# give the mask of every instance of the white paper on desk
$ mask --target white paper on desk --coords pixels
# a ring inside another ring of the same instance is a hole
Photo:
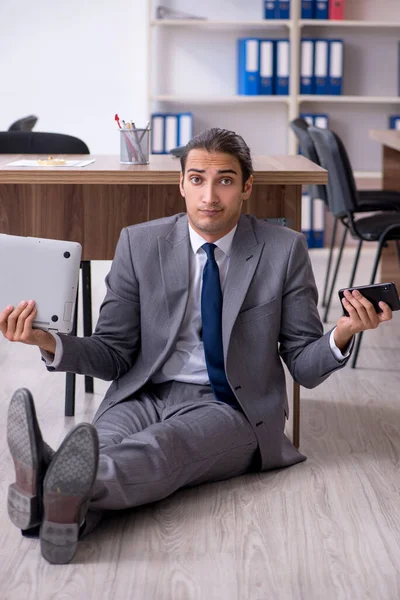
[[[7,164],[6,166],[25,167],[62,167],[60,168],[69,167],[84,167],[95,162],[95,159],[85,160],[66,160],[64,164],[60,165],[57,164],[53,165],[39,165],[37,159],[33,160],[18,160]]]

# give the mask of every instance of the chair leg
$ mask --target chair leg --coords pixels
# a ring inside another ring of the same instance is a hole
[[[90,261],[82,261],[81,265],[82,271],[82,288],[83,310],[83,328],[84,336],[87,337],[91,336],[92,332],[92,308],[91,285],[91,268]],[[93,393],[94,389],[93,384],[93,377],[85,376],[85,393]]]
[[[374,283],[380,258],[383,245],[383,241],[380,241],[378,247],[373,267],[370,282],[370,286]],[[363,332],[360,332],[357,337],[354,348],[353,352],[353,356],[351,366],[351,368],[356,368],[356,365],[361,344],[363,335]]]
[[[360,332],[356,337],[355,345],[354,346],[351,368],[356,368],[356,365],[360,348],[362,340],[363,334],[363,332]]]
[[[76,377],[75,373],[66,372],[66,376],[65,399],[65,416],[74,416],[75,412],[75,397]],[[78,281],[77,290],[77,295],[75,305],[73,325],[71,335],[77,335],[77,324],[78,302],[78,293],[79,283]]]
[[[326,305],[326,298],[328,287],[329,278],[332,260],[337,229],[338,219],[339,218],[335,217],[333,229],[330,244],[330,248],[328,261],[326,273],[325,278],[324,288],[322,302],[322,306],[325,307]]]
[[[325,323],[327,322],[328,316],[329,311],[333,293],[338,273],[342,255],[345,242],[347,236],[348,230],[346,227],[343,232],[340,248],[333,277],[329,294],[326,305],[323,321]]]
[[[400,241],[398,240],[395,241],[396,246],[396,250],[399,264],[400,266]]]
[[[354,281],[358,264],[362,245],[364,240],[360,239],[358,245],[355,258],[354,260],[353,267],[351,275],[349,284],[349,288],[353,286]]]

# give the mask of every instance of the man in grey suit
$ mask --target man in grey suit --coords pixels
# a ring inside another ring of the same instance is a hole
[[[9,341],[37,345],[49,370],[84,374],[113,381],[92,422],[78,425],[69,433],[56,453],[43,442],[29,390],[18,389],[11,400],[8,417],[8,441],[16,469],[16,480],[9,489],[8,508],[12,521],[24,531],[40,526],[41,552],[49,562],[62,563],[72,560],[79,536],[93,528],[105,509],[122,509],[162,499],[180,488],[236,476],[252,470],[263,470],[292,465],[305,459],[283,434],[288,411],[282,358],[296,382],[311,389],[347,363],[354,335],[391,318],[390,308],[384,304],[380,316],[364,297],[346,292],[344,304],[350,316],[340,318],[335,328],[324,335],[317,308],[317,293],[304,235],[242,213],[242,206],[252,191],[252,166],[249,148],[241,137],[230,131],[212,128],[191,140],[182,156],[180,189],[188,212],[122,229],[112,266],[106,280],[107,291],[93,336],[86,338],[52,334],[31,327],[36,312],[34,301],[7,308],[0,314],[0,330]]]

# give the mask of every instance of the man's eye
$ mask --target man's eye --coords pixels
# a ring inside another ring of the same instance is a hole
[[[190,179],[190,181],[194,184],[196,184],[200,183],[201,180],[200,177],[196,176],[192,176]]]
[[[225,185],[230,185],[232,182],[233,181],[229,178],[223,178],[221,181],[222,184]]]

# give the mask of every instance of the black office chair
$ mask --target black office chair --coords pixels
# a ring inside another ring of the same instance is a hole
[[[11,131],[31,131],[34,127],[37,122],[38,118],[34,115],[32,114],[20,119],[19,119],[11,124],[8,130]]]
[[[0,133],[0,154],[89,154],[89,148],[83,141],[76,137],[64,134],[40,132],[10,131]],[[91,270],[90,261],[81,261],[83,313],[83,326],[84,336],[90,336],[92,332]],[[72,373],[66,373],[65,408],[65,416],[74,416],[76,375]],[[85,375],[85,392],[93,394],[93,378]],[[72,334],[76,335],[77,325],[77,304],[75,308],[74,324]]]
[[[26,154],[89,154],[89,148],[83,141],[76,137],[64,134],[26,131],[7,131],[5,132],[0,132],[0,153],[7,154],[17,154],[21,153]]]
[[[307,158],[318,165],[319,165],[319,160],[311,138],[308,133],[308,129],[309,125],[304,118],[297,118],[288,124],[297,137],[302,154]],[[330,249],[327,268],[326,272],[322,302],[322,306],[325,306],[325,301],[331,266],[334,245],[336,237],[337,224],[337,220],[335,219],[330,245]],[[308,184],[308,191],[311,201],[318,199],[323,200],[326,206],[328,205],[325,185],[317,184]]]
[[[357,191],[355,182],[350,162],[346,151],[342,142],[341,143],[343,160],[348,174],[354,196],[357,200],[357,213],[380,211],[391,211],[395,210],[400,211],[400,193],[395,191],[379,190],[371,190]],[[334,287],[341,261],[343,251],[348,232],[348,228],[344,229],[341,242],[330,291],[327,298],[330,273],[337,231],[337,226],[339,218],[335,216],[330,246],[328,262],[325,278],[322,300],[322,305],[326,309],[322,321],[327,322],[330,305]],[[319,159],[312,139],[309,133],[309,124],[302,118],[298,118],[291,122],[290,126],[298,138],[302,153],[308,158],[319,165]],[[320,198],[324,200],[329,209],[326,195],[325,186],[314,186],[316,189],[311,188],[310,194],[312,198]],[[349,287],[353,284],[355,272],[354,271]]]
[[[374,284],[382,249],[390,241],[395,241],[398,258],[400,266],[400,212],[390,211],[377,212],[369,217],[354,218],[359,211],[358,197],[346,152],[340,138],[334,132],[310,126],[308,131],[314,143],[321,166],[328,170],[328,176],[327,195],[329,208],[335,217],[340,219],[346,228],[359,242],[352,270],[350,288],[353,283],[363,242],[379,242],[369,283]],[[351,366],[355,369],[362,338],[362,332],[358,337],[356,342]],[[332,285],[331,296],[336,280],[336,271]]]

